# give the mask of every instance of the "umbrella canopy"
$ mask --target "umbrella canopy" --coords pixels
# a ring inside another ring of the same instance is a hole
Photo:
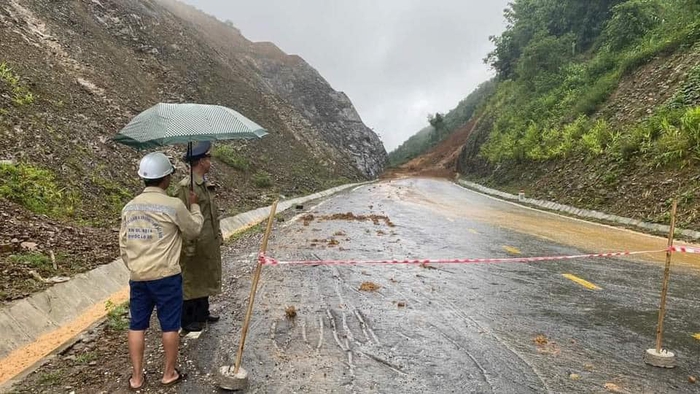
[[[138,115],[127,124],[113,140],[119,143],[139,149],[148,149],[160,146],[182,143],[186,144],[195,141],[206,141],[261,138],[268,133],[265,129],[236,111],[226,107],[214,105],[160,103],[146,110]]]

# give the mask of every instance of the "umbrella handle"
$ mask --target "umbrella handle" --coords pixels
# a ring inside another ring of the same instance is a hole
[[[188,143],[188,147],[187,156],[189,164],[190,172],[190,191],[194,191],[193,184],[194,186],[193,177],[193,171],[191,158],[192,156],[193,146],[191,141],[189,142]]]

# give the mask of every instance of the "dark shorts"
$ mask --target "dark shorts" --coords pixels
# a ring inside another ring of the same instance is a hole
[[[151,281],[129,281],[130,287],[130,311],[131,315],[130,326],[130,330],[141,331],[149,329],[150,318],[155,306],[157,309],[157,313],[162,332],[167,332],[178,331],[181,326],[181,322],[183,299],[183,295],[182,278],[181,273],[173,276]]]

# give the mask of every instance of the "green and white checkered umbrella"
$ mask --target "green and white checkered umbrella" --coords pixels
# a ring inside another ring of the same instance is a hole
[[[226,107],[214,105],[160,103],[146,110],[138,115],[127,124],[113,140],[117,142],[140,150],[181,143],[188,144],[194,141],[209,141],[239,139],[251,139],[260,138],[267,134],[265,129],[236,111]]]

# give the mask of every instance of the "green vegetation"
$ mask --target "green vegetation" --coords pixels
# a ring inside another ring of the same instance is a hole
[[[60,371],[50,372],[42,373],[38,378],[38,383],[42,385],[49,385],[51,386],[60,384],[64,374]]]
[[[444,115],[439,113],[428,115],[428,121],[430,126],[421,130],[389,154],[389,161],[391,166],[398,166],[426,152],[453,133],[457,129],[469,121],[474,113],[478,108],[480,104],[493,94],[496,86],[496,82],[492,80],[481,84],[476,90],[463,100],[453,109]]]
[[[97,354],[94,352],[88,352],[81,354],[76,357],[76,363],[81,364],[88,364],[93,361],[97,360]]]
[[[11,255],[9,258],[10,261],[16,263],[25,263],[29,265],[34,268],[52,268],[52,263],[49,257],[44,255],[40,253],[30,253]]]
[[[262,188],[266,188],[272,186],[273,182],[270,176],[267,172],[261,170],[257,172],[257,173],[253,175],[252,180],[255,186]]]
[[[49,170],[40,168],[25,164],[0,164],[0,196],[21,205],[38,214],[44,214],[60,218],[73,216],[80,199],[75,194],[67,193],[57,185],[55,175]]]
[[[232,147],[225,145],[219,145],[214,147],[212,154],[213,156],[231,167],[240,171],[246,171],[249,169],[250,163],[248,159],[242,156],[235,151]]]
[[[267,220],[260,223],[247,228],[241,231],[235,233],[230,236],[225,242],[227,245],[231,245],[244,238],[257,234],[261,234],[265,232]]]
[[[575,156],[589,159],[602,155],[624,162],[640,156],[654,166],[683,166],[700,158],[700,66],[694,69],[683,87],[670,102],[656,109],[649,117],[634,124],[612,125],[600,118],[593,116],[616,88],[621,78],[657,57],[681,51],[698,50],[692,46],[700,39],[700,1],[693,0],[515,0],[504,13],[509,27],[500,37],[491,37],[497,48],[485,59],[497,72],[499,81],[495,94],[488,99],[480,112],[489,119],[491,128],[487,138],[476,133],[470,137],[472,145],[477,145],[481,156],[492,164],[559,159]]]
[[[105,308],[107,312],[107,324],[110,329],[117,331],[125,331],[129,327],[129,323],[127,315],[129,304],[128,302],[118,305],[117,305],[110,301],[106,301]]]
[[[29,105],[35,102],[36,98],[32,92],[22,84],[19,76],[3,61],[0,65],[0,81],[4,82],[8,87],[11,93],[12,102],[17,106]]]
[[[357,182],[350,177],[336,173],[330,166],[320,165],[307,157],[301,157],[297,160],[295,160],[288,166],[289,174],[293,180],[293,188],[288,186],[286,188],[280,184],[282,194],[288,197],[306,195],[311,194],[319,190],[329,189],[340,185]]]
[[[122,209],[129,200],[133,198],[132,192],[103,174],[106,168],[106,165],[99,165],[93,172],[91,178],[92,183],[100,188],[104,194],[105,198],[104,199],[110,210],[111,216],[119,216]]]
[[[57,274],[56,269],[54,269],[53,262],[49,256],[39,252],[29,252],[10,255],[7,260],[14,265],[23,265],[30,269],[35,271],[42,276],[52,276]],[[68,261],[68,254],[58,252],[54,256],[56,263],[59,268],[67,268],[69,265],[71,269],[76,269],[81,264],[73,261]]]
[[[426,152],[435,145],[432,138],[431,138],[435,131],[432,126],[428,126],[412,136],[388,155],[390,167],[394,167],[399,166]]]

